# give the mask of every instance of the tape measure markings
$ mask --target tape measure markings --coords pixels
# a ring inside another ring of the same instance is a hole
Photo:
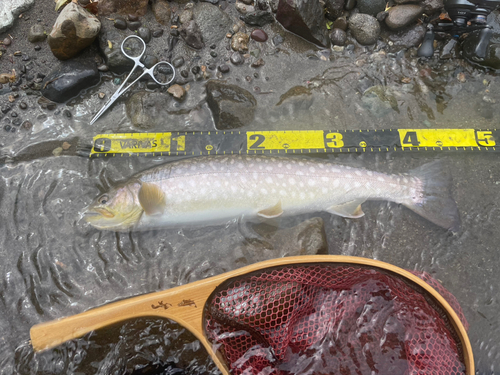
[[[496,141],[500,136],[500,132],[495,129],[478,130],[470,129],[384,129],[380,130],[343,130],[339,131],[321,130],[257,131],[229,131],[142,133],[101,134],[94,137],[90,157],[95,157],[120,154],[124,156],[130,155],[158,156],[171,155],[182,156],[192,155],[251,154],[298,153],[377,152],[402,151],[496,151]]]

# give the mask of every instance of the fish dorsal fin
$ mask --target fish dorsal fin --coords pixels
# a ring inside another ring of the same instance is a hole
[[[156,184],[143,182],[140,189],[138,193],[139,202],[142,207],[144,211],[147,215],[153,215],[162,214],[166,206],[165,200],[165,196],[163,192]]]
[[[365,200],[358,199],[360,200],[355,200],[336,205],[329,208],[326,210],[329,212],[336,215],[348,218],[358,218],[364,216],[364,212],[362,210],[361,205]]]
[[[276,218],[282,215],[283,213],[282,207],[281,205],[281,201],[278,201],[278,203],[271,207],[258,211],[258,216],[267,219]]]

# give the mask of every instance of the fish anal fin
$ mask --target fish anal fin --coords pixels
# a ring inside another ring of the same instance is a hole
[[[271,207],[258,211],[258,216],[267,219],[271,219],[276,218],[282,215],[283,213],[282,207],[281,205],[281,201],[278,202],[278,203]]]
[[[343,217],[350,218],[359,218],[365,215],[362,210],[361,205],[365,200],[354,200],[337,205],[333,206],[327,209],[327,212]]]
[[[152,183],[142,183],[141,187],[138,193],[139,202],[143,209],[146,215],[156,215],[161,214],[164,212],[166,205],[165,200],[165,196],[162,190],[156,185]]]

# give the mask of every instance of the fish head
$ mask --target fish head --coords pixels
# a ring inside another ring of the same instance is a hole
[[[84,217],[86,221],[96,228],[104,230],[125,231],[132,229],[136,223],[140,220],[143,210],[138,200],[137,195],[140,188],[140,183],[132,183],[121,186],[118,186],[99,196],[95,200],[91,205],[87,207],[84,213]]]

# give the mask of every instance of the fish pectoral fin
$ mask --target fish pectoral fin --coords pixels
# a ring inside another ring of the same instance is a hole
[[[258,216],[267,219],[276,218],[282,215],[283,214],[282,205],[281,207],[281,202],[280,200],[277,204],[269,208],[268,208],[258,211]]]
[[[347,202],[334,206],[327,209],[327,212],[340,216],[348,218],[358,218],[364,216],[364,212],[362,210],[361,205],[365,200],[355,200]]]
[[[144,211],[147,215],[154,215],[161,214],[164,212],[166,205],[165,200],[165,196],[162,190],[156,185],[152,183],[142,183],[141,187],[138,193],[139,202],[142,207]]]

